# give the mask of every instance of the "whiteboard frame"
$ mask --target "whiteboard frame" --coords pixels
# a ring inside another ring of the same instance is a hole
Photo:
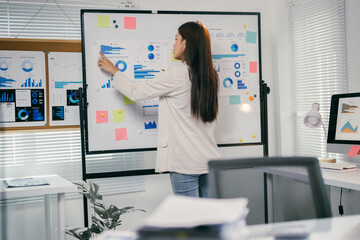
[[[260,142],[244,143],[236,143],[218,144],[218,147],[248,146],[251,145],[265,145],[265,141],[266,127],[264,121],[264,115],[265,108],[263,103],[265,99],[264,94],[261,88],[262,84],[262,69],[261,46],[261,25],[260,12],[232,12],[198,11],[171,11],[141,10],[114,10],[92,9],[81,9],[81,35],[83,78],[83,96],[80,96],[84,102],[84,111],[80,116],[80,121],[84,121],[85,138],[86,154],[95,154],[110,153],[129,152],[156,151],[156,148],[139,148],[111,150],[105,150],[89,151],[88,107],[87,94],[86,68],[85,45],[85,39],[84,16],[85,13],[105,13],[109,14],[114,13],[139,14],[163,14],[196,15],[253,15],[257,16],[258,33],[258,56],[259,78],[259,88],[260,120],[260,126],[261,140]]]

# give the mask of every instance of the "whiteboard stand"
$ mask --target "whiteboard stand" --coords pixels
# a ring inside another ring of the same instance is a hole
[[[268,126],[267,105],[267,96],[270,92],[270,87],[268,87],[264,80],[260,80],[260,95],[261,111],[262,117],[261,121],[262,131],[263,153],[264,157],[268,157]],[[264,204],[265,214],[264,219],[265,217],[265,223],[268,223],[269,219],[268,208],[269,210],[269,199],[270,201],[272,200],[268,198],[268,187],[272,187],[268,185],[268,178],[267,173],[264,173],[263,182],[264,180]]]
[[[135,170],[129,171],[114,172],[98,173],[87,173],[86,168],[86,152],[85,125],[86,123],[84,115],[86,112],[87,102],[85,105],[84,102],[83,89],[79,87],[79,111],[80,121],[81,143],[82,169],[82,178],[85,182],[88,179],[115,177],[127,176],[146,175],[157,174],[154,169]],[[267,96],[270,92],[270,87],[268,87],[264,80],[260,80],[260,95],[261,109],[263,118],[261,123],[262,129],[263,153],[264,157],[268,156],[268,142],[267,103]],[[265,219],[265,223],[268,223],[268,200],[267,195],[268,190],[267,181],[268,178],[267,173],[264,173],[264,189]],[[88,204],[87,200],[85,196],[83,196],[84,218],[84,222],[86,228],[89,224],[88,209]]]
[[[78,90],[79,94],[79,109],[80,125],[81,145],[82,166],[82,180],[86,182],[86,160],[85,139],[85,135],[84,130],[85,132],[84,123],[84,118],[83,114],[85,114],[84,107],[83,89],[79,88]],[[83,201],[84,217],[84,221],[85,227],[88,227],[88,206],[86,197],[83,194]],[[86,87],[85,83],[83,87]]]
[[[100,99],[109,109],[114,109],[119,106],[114,104],[110,100],[118,96],[95,90],[103,87],[99,83],[99,79],[110,81],[98,72],[90,72],[93,68],[92,61],[100,47],[119,49],[128,49],[129,53],[124,50],[124,55],[130,57],[130,51],[135,52],[138,47],[156,44],[165,51],[158,53],[168,61],[168,67],[173,66],[168,51],[169,42],[173,42],[173,36],[169,33],[169,29],[176,29],[182,22],[197,20],[208,23],[213,35],[220,38],[215,41],[215,50],[214,55],[218,62],[219,67],[224,64],[225,69],[240,69],[235,71],[242,71],[243,77],[247,82],[244,87],[239,73],[235,72],[236,82],[229,78],[234,73],[224,73],[222,95],[223,116],[231,113],[232,118],[228,117],[223,117],[221,122],[218,126],[221,131],[215,131],[219,147],[227,147],[257,145],[263,145],[263,155],[268,157],[267,95],[271,90],[262,79],[261,54],[261,41],[260,12],[216,12],[194,11],[157,11],[155,15],[153,11],[145,10],[139,11],[82,9],[81,13],[83,80],[84,87],[80,93],[80,125],[82,153],[83,180],[100,178],[147,175],[155,174],[154,169],[142,169],[118,172],[86,173],[86,154],[97,154],[123,152],[156,151],[155,138],[151,140],[147,139],[140,144],[136,134],[135,140],[127,145],[119,146],[114,141],[105,143],[98,133],[104,131],[106,137],[112,134],[102,125],[97,125],[92,117],[98,108]],[[253,115],[246,115],[240,111],[233,117],[234,105],[239,104],[240,98],[230,99],[231,95],[241,96],[238,92],[228,91],[228,82],[232,86],[236,86],[239,91],[249,91],[252,96],[244,98],[244,103],[252,103],[254,107]],[[84,204],[85,226],[88,226],[87,201],[84,197]],[[255,128],[248,128],[246,124],[229,124],[229,120],[235,123],[241,120],[252,124]],[[268,222],[268,202],[265,198],[265,222]],[[240,128],[235,131],[228,131],[229,125]],[[221,61],[222,57],[228,60],[229,57],[239,59],[232,61]],[[128,22],[127,26],[116,25],[119,21]],[[138,55],[140,61],[146,59],[147,54]],[[130,114],[129,119],[134,122],[139,121]],[[264,185],[264,196],[267,196],[267,186]],[[164,31],[153,31],[155,26]],[[230,38],[235,36],[240,37],[239,41]],[[116,61],[122,62],[126,61],[116,57]],[[128,68],[122,69],[136,69],[128,64]],[[133,43],[133,39],[140,39],[139,42]],[[264,175],[264,184],[266,181],[266,175]],[[125,46],[120,47],[120,43]]]
[[[86,166],[86,143],[85,128],[87,123],[84,116],[86,113],[86,109],[88,104],[84,102],[84,93],[83,88],[79,88],[79,107],[80,125],[81,145],[82,167],[82,177],[83,181],[90,179],[106,178],[119,177],[138,176],[142,175],[146,175],[159,174],[155,173],[155,169],[141,169],[137,170],[117,171],[113,172],[91,173],[87,173]],[[87,197],[83,196],[84,220],[85,227],[88,227],[89,223],[88,203],[86,198]]]

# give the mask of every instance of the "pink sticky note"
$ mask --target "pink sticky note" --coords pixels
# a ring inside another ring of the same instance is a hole
[[[355,157],[359,154],[360,150],[360,145],[352,145],[352,146],[349,152],[348,151],[348,156]]]
[[[127,133],[127,129],[125,128],[117,128],[119,129],[115,129],[115,140],[117,141],[124,140],[128,140]]]
[[[124,29],[136,29],[136,17],[124,17]]]
[[[249,62],[250,69],[250,73],[257,73],[257,62]]]
[[[96,111],[96,123],[107,123],[108,121],[108,111]]]

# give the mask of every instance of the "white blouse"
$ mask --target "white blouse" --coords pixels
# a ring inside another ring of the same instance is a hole
[[[143,100],[159,97],[158,141],[157,146],[156,172],[175,172],[185,174],[203,174],[208,172],[207,162],[212,159],[220,159],[220,154],[215,139],[214,133],[215,121],[211,123],[204,123],[199,119],[194,118],[191,113],[191,84],[188,69],[186,64],[181,64],[180,66],[171,68],[165,72],[159,73],[156,78],[146,80],[142,82],[133,82],[123,73],[119,71],[114,75],[113,86],[123,94],[134,101]]]

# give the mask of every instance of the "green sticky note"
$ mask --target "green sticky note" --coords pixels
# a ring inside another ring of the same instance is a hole
[[[247,31],[246,34],[246,42],[249,43],[256,43],[256,39],[257,33],[255,32]]]
[[[232,105],[237,105],[241,103],[240,96],[238,95],[234,96],[229,96],[229,104]]]
[[[116,122],[124,122],[125,120],[125,112],[122,108],[122,110],[114,110],[112,111],[113,117],[113,121]]]
[[[97,18],[97,24],[98,28],[109,28],[110,26],[110,20],[109,15],[98,15]]]
[[[128,98],[124,95],[123,94],[123,99],[124,105],[133,104],[137,103],[136,102]]]

